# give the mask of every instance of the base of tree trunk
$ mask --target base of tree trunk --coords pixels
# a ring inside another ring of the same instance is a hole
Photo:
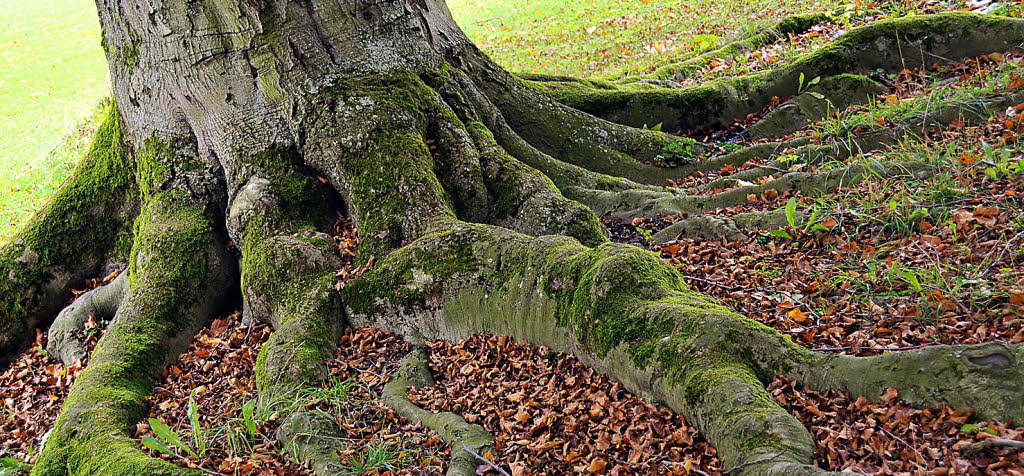
[[[811,464],[816,448],[807,430],[764,390],[776,374],[794,378],[818,390],[838,389],[875,399],[891,386],[911,405],[974,408],[985,418],[1024,421],[1020,345],[941,346],[864,358],[815,353],[689,289],[676,269],[639,247],[609,243],[597,214],[630,217],[681,211],[699,214],[767,190],[829,190],[876,174],[929,173],[904,164],[785,175],[781,180],[695,197],[652,184],[688,173],[644,164],[677,138],[632,126],[661,121],[669,128],[739,117],[761,109],[774,96],[793,96],[799,74],[825,78],[836,101],[862,101],[872,84],[838,75],[902,67],[1019,47],[1024,21],[956,13],[887,20],[852,30],[834,43],[772,71],[682,90],[623,85],[601,89],[581,82],[521,80],[500,69],[464,39],[443,4],[407,2],[382,5],[276,1],[202,5],[168,0],[136,11],[135,2],[106,0],[99,2],[118,103],[86,159],[46,208],[0,253],[1,347],[8,356],[37,327],[55,323],[51,335],[73,334],[83,311],[59,312],[70,285],[105,268],[128,265],[124,276],[86,300],[114,317],[72,392],[33,472],[42,475],[197,474],[146,455],[132,437],[154,383],[202,325],[241,294],[247,318],[268,322],[276,330],[259,355],[257,378],[260,394],[276,397],[320,385],[327,376],[325,365],[344,326],[372,326],[402,334],[413,342],[487,332],[512,336],[572,354],[641,396],[666,404],[698,428],[733,474],[831,474]],[[281,445],[322,475],[335,471],[339,429],[330,419],[299,409],[283,417]],[[477,451],[489,446],[489,436],[455,415],[427,415],[403,398],[405,385],[422,385],[428,378],[415,354],[384,396],[403,415],[424,421],[453,442]],[[362,237],[356,262],[374,268],[338,290],[336,272],[342,265],[329,232],[339,212],[352,216]],[[800,146],[804,162],[849,154],[836,144]],[[692,168],[713,167],[782,145],[768,143],[706,161]],[[55,350],[65,360],[81,356],[71,343]],[[888,138],[863,137],[862,149],[881,147]],[[788,108],[802,118],[814,112],[813,103]],[[455,447],[455,469],[472,463]],[[900,60],[899,50],[923,53]]]

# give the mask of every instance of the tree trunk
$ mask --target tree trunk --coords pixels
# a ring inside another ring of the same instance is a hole
[[[772,96],[795,92],[794,67],[836,73],[877,67],[875,50],[922,48],[949,57],[996,45],[1015,49],[1024,23],[962,14],[934,15],[915,23],[896,21],[869,31],[856,30],[826,53],[812,54],[740,89],[710,110],[677,107],[685,92],[618,89],[603,96],[581,84],[572,91],[523,82],[487,59],[456,26],[443,0],[260,0],[197,2],[182,0],[97,0],[116,106],[92,152],[51,204],[0,254],[4,354],[8,356],[33,328],[53,322],[71,284],[110,266],[127,266],[125,286],[96,297],[115,316],[73,389],[34,471],[38,474],[184,474],[193,472],[147,456],[131,437],[159,373],[217,311],[242,299],[247,317],[269,322],[276,330],[258,358],[259,392],[277,395],[320,384],[341,327],[366,324],[403,333],[408,339],[457,338],[484,331],[511,335],[571,353],[635,391],[683,413],[717,449],[725,466],[743,474],[825,474],[811,465],[815,447],[806,429],[771,399],[763,385],[780,373],[822,388],[838,388],[875,398],[891,385],[911,404],[975,408],[986,417],[1024,421],[1020,345],[941,346],[868,359],[814,353],[686,288],[678,271],[645,250],[609,243],[596,213],[633,216],[669,211],[701,212],[743,194],[691,197],[652,184],[687,172],[645,166],[673,137],[600,119],[554,100],[586,96],[591,112],[625,110],[685,125],[760,106]],[[338,468],[336,424],[298,407],[285,416],[281,443],[323,475]],[[377,267],[338,291],[334,272],[341,266],[328,231],[339,210],[353,217],[362,236],[357,260]],[[835,187],[867,175],[851,169],[835,175],[798,174],[771,187]],[[933,28],[942,39],[958,33],[983,43],[924,41]],[[64,336],[77,311],[69,310],[54,323]],[[71,239],[100,224],[97,243]],[[81,355],[72,342],[53,350],[60,356]],[[228,250],[230,242],[241,252],[237,260]]]

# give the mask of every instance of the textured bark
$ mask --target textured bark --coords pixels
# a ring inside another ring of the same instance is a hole
[[[36,474],[185,474],[191,472],[146,456],[130,437],[162,367],[184,349],[190,336],[221,308],[241,298],[246,318],[266,321],[276,330],[256,362],[259,392],[282,398],[321,385],[340,329],[346,325],[372,325],[399,332],[412,341],[441,337],[456,338],[484,331],[508,334],[571,353],[633,390],[685,414],[715,446],[727,467],[742,467],[741,474],[826,474],[811,464],[815,447],[807,431],[768,395],[763,385],[778,373],[876,398],[885,386],[894,386],[913,404],[977,408],[985,417],[1023,420],[1019,346],[941,347],[868,359],[818,355],[686,288],[677,270],[639,248],[608,243],[597,213],[628,217],[663,211],[705,211],[767,189],[829,188],[868,176],[862,166],[817,175],[796,173],[763,185],[702,198],[650,185],[683,172],[643,165],[673,137],[605,121],[556,101],[492,63],[464,37],[441,0],[342,1],[296,0],[189,2],[182,0],[98,0],[117,108],[106,135],[58,196],[11,245],[0,250],[0,286],[11,291],[0,318],[7,336],[23,336],[54,321],[67,286],[119,257],[127,264],[124,292],[88,366],[77,380],[35,470]],[[336,473],[343,432],[332,419],[298,406],[284,412],[279,442],[320,474]],[[52,221],[110,219],[109,237],[129,236],[130,251],[117,254],[111,238],[98,248],[82,247],[89,259],[64,260],[42,253],[38,237],[54,237],[66,253],[82,228],[57,228]],[[334,272],[341,266],[328,232],[339,211],[353,217],[362,236],[357,262],[377,267],[338,291]],[[880,35],[858,34],[827,50],[859,67],[873,65]],[[108,315],[115,306],[101,295],[119,292],[100,289],[55,320],[61,350],[88,305]],[[404,383],[415,386],[425,380],[403,371],[387,397],[404,415],[459,427],[456,416],[427,418],[397,397]],[[971,38],[1000,38],[980,16],[929,16],[934,24],[975,25]],[[706,161],[702,168],[804,144],[796,142],[763,145]],[[483,449],[486,438],[462,427],[440,433]],[[750,105],[775,89],[748,89]],[[86,197],[74,207],[59,207],[65,197]],[[788,69],[768,78],[783,84],[794,70]],[[0,347],[7,354],[20,340],[9,337]],[[964,42],[949,35],[939,36],[955,49]],[[796,64],[817,67],[821,53]],[[907,170],[897,165],[875,167],[875,172]],[[915,27],[896,21],[885,28]],[[137,214],[133,230],[123,225]],[[79,355],[71,344],[65,358]]]

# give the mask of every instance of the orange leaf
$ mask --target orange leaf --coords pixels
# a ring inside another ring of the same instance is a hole
[[[789,317],[794,321],[801,324],[807,321],[808,319],[807,315],[798,308],[794,308],[788,312]]]

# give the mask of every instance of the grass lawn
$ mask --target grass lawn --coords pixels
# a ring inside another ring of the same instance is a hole
[[[757,30],[793,13],[807,13],[831,8],[843,3],[838,0],[586,0],[449,0],[449,5],[457,21],[471,38],[496,61],[513,71],[584,76],[595,76],[647,71],[668,61],[683,59],[695,51],[750,30]]]
[[[108,91],[105,60],[100,45],[100,33],[94,3],[90,0],[50,0],[44,1],[0,0],[0,56],[3,66],[0,72],[0,242],[47,197],[53,193],[76,162],[85,132],[72,133]]]
[[[496,61],[514,71],[591,76],[647,70],[752,29],[757,29],[789,14],[827,8],[841,0],[726,0],[449,0],[450,7],[461,27]],[[0,0],[0,53],[3,59],[3,71],[0,75],[0,244],[10,237],[14,229],[54,191],[74,165],[88,141],[89,127],[97,102],[108,93],[105,61],[100,45],[100,34],[93,0],[50,0],[44,1]]]

